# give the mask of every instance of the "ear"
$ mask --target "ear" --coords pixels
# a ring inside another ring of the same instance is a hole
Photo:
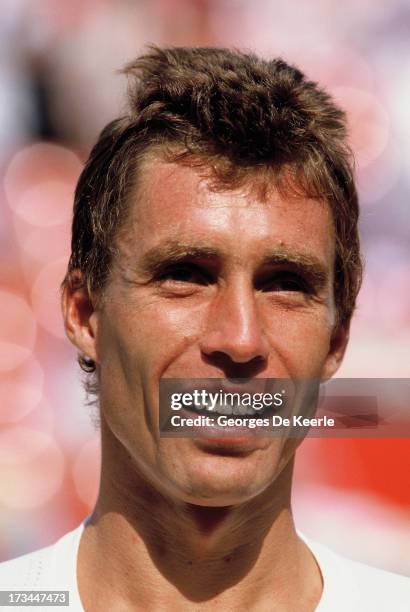
[[[350,321],[338,324],[335,329],[330,340],[329,351],[322,370],[322,380],[324,381],[329,379],[336,373],[342,362],[349,339]]]
[[[75,271],[70,274],[71,282],[64,287],[62,295],[62,309],[66,334],[70,340],[79,350],[84,356],[89,358],[98,364],[97,344],[98,314],[95,308],[96,300],[90,294],[85,280],[83,274],[79,271]]]

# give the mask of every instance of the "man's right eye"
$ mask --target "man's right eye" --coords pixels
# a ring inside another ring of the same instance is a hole
[[[179,264],[168,267],[157,275],[157,280],[161,282],[169,281],[179,283],[190,283],[204,285],[210,284],[212,280],[209,274],[199,266],[195,264]]]

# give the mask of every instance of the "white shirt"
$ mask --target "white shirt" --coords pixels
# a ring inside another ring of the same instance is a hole
[[[410,578],[381,570],[343,558],[326,547],[302,536],[313,553],[321,570],[324,585],[321,599],[315,612],[410,612]],[[84,527],[83,523],[76,529],[68,533],[53,545],[0,564],[0,590],[53,590],[62,590],[69,591],[69,607],[46,606],[45,611],[57,611],[84,612],[78,591],[76,574],[79,543]],[[14,607],[10,609],[27,612],[28,607]]]

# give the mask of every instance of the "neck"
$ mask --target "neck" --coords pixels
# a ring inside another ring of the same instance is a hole
[[[132,609],[157,609],[166,604],[168,610],[191,610],[194,602],[198,610],[219,602],[223,608],[242,610],[259,609],[265,601],[283,603],[283,610],[291,609],[293,593],[301,594],[301,589],[312,591],[317,600],[321,589],[319,572],[308,550],[296,535],[290,505],[290,495],[293,464],[289,463],[271,486],[256,498],[238,505],[226,507],[205,507],[182,502],[160,491],[136,470],[129,471],[129,460],[119,442],[117,447],[103,445],[102,472],[100,494],[93,514],[82,539],[79,555],[79,587],[88,611],[97,609],[96,601],[107,600],[104,585],[110,584],[112,602],[120,601]],[[93,584],[94,598],[89,598],[87,584]],[[122,453],[124,461],[118,459]]]

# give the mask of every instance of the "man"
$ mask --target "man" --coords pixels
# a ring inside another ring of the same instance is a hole
[[[410,610],[408,579],[343,559],[296,533],[290,503],[293,462],[298,438],[228,435],[225,439],[201,437],[161,437],[159,430],[159,391],[161,379],[225,379],[233,385],[237,379],[328,379],[335,373],[343,358],[361,275],[357,227],[358,207],[343,114],[317,85],[281,60],[265,61],[254,56],[222,49],[152,49],[126,69],[130,82],[128,115],[106,126],[93,150],[76,189],[71,257],[63,289],[63,311],[68,336],[80,352],[80,364],[88,374],[88,389],[99,397],[102,450],[101,486],[95,510],[83,525],[51,547],[7,563],[0,569],[1,588],[69,590],[72,610],[269,611]]]

